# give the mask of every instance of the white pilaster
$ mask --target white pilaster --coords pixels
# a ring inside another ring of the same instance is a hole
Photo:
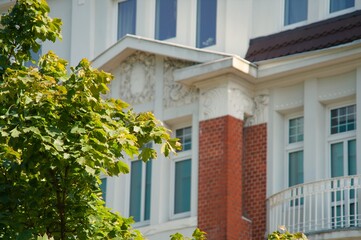
[[[325,127],[325,118],[324,109],[323,105],[319,102],[318,97],[318,86],[317,79],[311,79],[305,81],[304,86],[304,183],[314,181],[325,178],[327,175],[327,169],[324,167],[328,165],[327,164],[326,159],[324,155]]]
[[[356,71],[356,117],[357,120],[356,125],[357,130],[356,133],[356,147],[357,167],[357,173],[360,174],[361,172],[361,160],[360,162],[361,156],[361,109],[361,67],[358,67]]]
[[[154,146],[158,153],[158,158],[152,162],[152,175],[151,204],[150,225],[156,225],[166,221],[169,214],[168,211],[168,198],[169,192],[166,190],[169,188],[168,181],[164,181],[164,179],[169,179],[168,170],[170,166],[170,159],[165,158],[160,152],[160,146]],[[164,59],[160,56],[155,56],[155,96],[157,96],[154,100],[154,113],[157,119],[163,119],[163,85],[164,81],[163,76],[163,69]]]
[[[95,11],[94,6],[94,0],[73,0],[72,3],[72,14],[71,37],[71,43],[70,50],[71,48],[70,63],[71,66],[76,66],[82,58],[86,58],[91,59],[94,57],[94,21],[95,16],[94,15]]]

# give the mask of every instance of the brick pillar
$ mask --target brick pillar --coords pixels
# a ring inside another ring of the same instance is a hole
[[[267,148],[267,124],[260,124],[244,128],[244,141],[245,151],[243,163],[243,175],[244,179],[243,183],[244,209],[243,215],[252,221],[252,239],[256,240],[263,239],[266,231],[266,170]]]
[[[209,240],[234,240],[239,239],[246,240],[251,239],[251,227],[250,223],[242,218],[243,201],[242,196],[242,182],[243,178],[242,173],[243,143],[243,121],[230,116],[226,116],[200,122],[199,147],[199,158],[198,215],[198,225],[202,230],[207,232],[207,236]]]

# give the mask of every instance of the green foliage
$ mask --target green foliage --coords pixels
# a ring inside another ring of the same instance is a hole
[[[206,233],[197,228],[196,228],[192,235],[192,238],[184,237],[182,234],[176,233],[170,236],[171,238],[171,240],[206,240]]]
[[[60,37],[61,20],[48,18],[49,8],[45,0],[18,0],[10,13],[1,18],[0,41],[0,219],[0,239],[94,239],[143,239],[142,235],[131,227],[132,220],[124,218],[105,207],[101,195],[99,174],[114,176],[129,172],[129,168],[122,160],[127,155],[131,157],[137,156],[146,162],[150,158],[156,158],[156,152],[152,149],[140,151],[149,141],[162,145],[162,151],[166,156],[179,148],[179,144],[150,112],[135,114],[124,101],[112,99],[104,100],[101,95],[107,93],[109,84],[113,77],[109,74],[92,68],[87,60],[83,60],[76,66],[67,71],[67,62],[50,52],[41,57],[36,67],[25,68],[22,63],[31,59],[30,50],[37,51],[40,46],[38,41],[54,40]]]
[[[292,233],[288,232],[288,231],[283,225],[282,227],[281,225],[280,230],[274,232],[268,235],[268,240],[306,240],[308,239],[304,234],[299,232],[297,233]]]

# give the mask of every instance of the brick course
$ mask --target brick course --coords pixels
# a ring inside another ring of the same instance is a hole
[[[215,239],[220,240],[235,240],[262,239],[264,235],[266,218],[265,207],[265,201],[266,173],[262,170],[265,165],[265,159],[266,153],[264,144],[266,143],[266,130],[265,125],[260,125],[253,127],[243,128],[243,121],[230,116],[217,118],[200,122],[199,147],[198,225],[202,230],[207,232],[207,236],[209,240]],[[246,213],[249,221],[241,217]],[[255,214],[249,211],[255,207]],[[257,172],[257,166],[261,166],[261,170]],[[257,153],[258,143],[261,151]],[[257,139],[264,136],[264,140]],[[252,161],[255,161],[256,165],[252,165]],[[265,185],[261,187],[257,185]]]
[[[243,162],[243,177],[244,175],[243,190],[244,202],[243,215],[252,220],[252,240],[261,239],[264,237],[266,230],[266,176],[267,143],[267,124],[260,124],[253,126],[244,128],[244,145],[246,149]]]

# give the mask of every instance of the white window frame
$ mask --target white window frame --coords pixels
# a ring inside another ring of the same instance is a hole
[[[310,12],[309,7],[310,9],[310,4],[308,1],[307,8],[307,14],[306,20],[290,24],[286,25],[285,24],[285,10],[286,0],[282,0],[282,4],[281,25],[283,30],[291,29],[305,25],[308,23],[309,16]],[[307,0],[309,1],[311,0]]]
[[[356,108],[358,104],[354,101],[346,101],[346,102],[330,104],[326,109],[326,121],[325,125],[327,129],[326,130],[326,149],[325,147],[326,152],[325,157],[326,155],[327,162],[326,166],[328,169],[327,174],[330,179],[332,175],[331,154],[331,145],[337,143],[342,143],[345,151],[345,144],[350,140],[356,140],[356,133],[357,125],[355,130],[339,133],[331,134],[331,110],[332,110],[356,104]],[[347,216],[350,204],[354,204],[354,198],[347,202],[340,201],[336,200],[331,202],[331,207],[336,207],[341,206],[341,210],[344,209]],[[343,159],[343,176],[348,176],[348,154],[344,152]],[[357,173],[357,161],[356,157],[356,175]],[[357,118],[355,123],[357,124]],[[341,195],[343,191],[340,191]],[[343,214],[339,215],[343,217]],[[357,112],[355,116],[357,117]],[[339,217],[338,215],[334,217]],[[329,5],[328,8],[329,10]]]
[[[358,0],[355,0],[354,5],[353,7],[333,12],[330,12],[330,4],[331,0],[326,0],[326,16],[328,16],[330,18],[345,14],[349,13],[355,10],[356,9],[357,1]]]
[[[285,128],[285,134],[284,139],[286,140],[285,143],[285,148],[284,146],[285,152],[284,158],[286,161],[284,173],[288,173],[284,175],[284,180],[287,184],[286,188],[289,188],[289,154],[294,152],[303,151],[304,151],[304,141],[295,142],[293,143],[289,143],[289,134],[290,120],[302,117],[304,118],[304,117],[303,113],[297,113],[290,115],[286,116],[285,121],[286,121]],[[304,158],[303,160],[303,165],[304,163]],[[305,131],[303,131],[304,135]]]
[[[331,178],[331,144],[340,143],[338,142],[343,142],[344,145],[347,141],[351,140],[356,139],[356,132],[358,127],[361,127],[356,125],[356,128],[356,129],[349,131],[343,132],[341,133],[331,134],[331,110],[332,110],[353,105],[357,105],[355,101],[349,101],[339,104],[333,104],[327,107],[326,115],[327,113],[326,121],[327,121],[325,125],[327,128],[327,144],[326,151],[327,149],[326,157],[328,164],[328,169],[329,178]],[[345,156],[348,154],[344,154],[344,176],[348,176],[347,175],[345,175],[346,168],[347,170],[348,164],[346,160],[345,162]],[[356,174],[357,172],[357,166],[356,167]],[[356,119],[357,117],[357,112],[356,114]],[[357,118],[356,120],[356,124],[357,124]],[[357,160],[356,159],[356,163],[357,165]]]
[[[174,128],[173,135],[173,137],[177,137],[175,135],[177,129],[185,128],[190,127],[192,128],[192,146],[190,150],[182,151],[177,152],[177,154],[173,156],[172,161],[171,159],[170,184],[170,195],[169,200],[170,198],[169,211],[170,215],[169,217],[171,220],[189,217],[191,216],[192,208],[192,198],[194,197],[192,193],[193,186],[194,180],[194,176],[193,171],[194,173],[193,165],[192,152],[194,149],[194,145],[193,143],[195,139],[194,138],[194,127],[190,124],[183,124],[185,125],[180,125]],[[187,160],[190,159],[191,161],[191,177],[190,198],[190,210],[186,212],[180,213],[175,214],[174,211],[175,203],[174,205],[175,199],[175,171],[176,163],[182,161]]]
[[[158,14],[160,14],[160,12],[158,12],[158,10],[157,6],[158,0],[155,0],[155,11],[154,32],[154,37],[155,39],[159,39],[159,36],[157,36],[157,29],[158,31],[158,32],[162,30],[157,28],[160,27],[156,24],[158,23],[157,18],[159,18]],[[180,0],[176,0],[176,8],[175,15],[176,13],[175,20],[175,36],[174,36],[167,38],[160,40],[162,41],[168,40],[166,41],[168,41],[177,37],[178,21],[178,15],[179,17],[178,10],[178,1]]]
[[[114,14],[113,18],[114,26],[112,29],[116,30],[114,31],[113,32],[113,40],[114,38],[116,43],[118,41],[122,38],[118,39],[118,13],[118,3],[127,1],[129,0],[113,0],[114,7],[113,5],[114,12],[113,14]],[[137,32],[137,23],[138,17],[136,14],[136,18],[135,35]],[[138,5],[139,5],[137,1],[136,8],[136,13],[138,13]]]

